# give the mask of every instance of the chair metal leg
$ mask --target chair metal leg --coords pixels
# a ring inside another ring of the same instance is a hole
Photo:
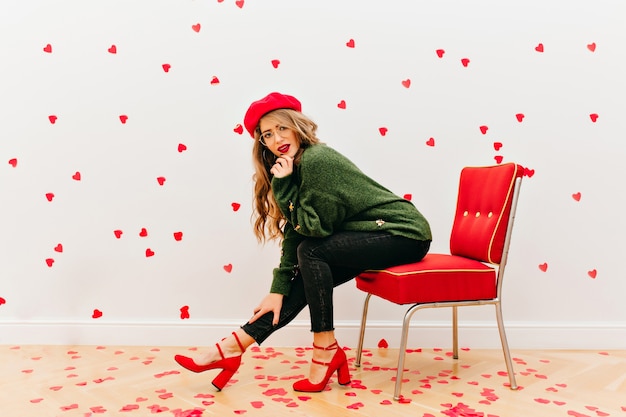
[[[414,305],[406,312],[404,317],[400,345],[398,355],[398,360],[396,380],[394,394],[394,400],[398,401],[401,397],[402,380],[404,369],[404,364],[406,356],[406,352],[408,341],[408,333],[412,316],[422,306],[418,305]]]
[[[365,328],[366,322],[369,303],[371,296],[370,292],[366,296],[364,303],[362,316],[360,329],[360,333],[356,356],[355,366],[360,368],[361,362],[362,354],[364,339]]]
[[[452,320],[453,342],[453,359],[458,359],[458,310],[457,306],[453,306],[452,309]]]
[[[518,386],[517,386],[514,372],[510,353],[506,336],[503,319],[501,305],[499,302],[495,304],[497,321],[501,342],[510,383],[510,389],[517,390]]]

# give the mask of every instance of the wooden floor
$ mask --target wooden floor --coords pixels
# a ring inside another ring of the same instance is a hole
[[[626,351],[512,351],[520,390],[511,392],[505,385],[508,381],[501,351],[462,349],[459,360],[452,359],[450,352],[438,349],[416,349],[408,354],[403,389],[404,401],[397,402],[392,399],[397,353],[395,349],[374,349],[367,351],[363,366],[352,370],[352,384],[345,387],[332,383],[325,392],[316,394],[296,393],[291,388],[294,379],[302,378],[307,372],[311,352],[301,348],[253,348],[247,352],[239,372],[223,392],[217,392],[210,383],[217,371],[194,374],[179,368],[173,360],[173,354],[187,352],[196,348],[91,346],[0,346],[0,416],[20,417],[87,416],[150,416],[156,414],[181,417],[218,416],[373,416],[461,417],[626,416]],[[354,361],[354,349],[346,352]]]

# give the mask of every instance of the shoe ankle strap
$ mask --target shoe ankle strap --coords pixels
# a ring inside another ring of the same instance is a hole
[[[313,343],[313,348],[327,351],[331,350],[335,350],[339,348],[338,343],[336,340],[334,343],[326,347],[321,347],[314,344]]]
[[[245,348],[241,342],[236,332],[232,332],[232,334],[234,337],[240,349],[242,354],[244,353],[246,349]],[[216,346],[218,351],[222,358],[226,358],[225,357],[219,343],[216,343]]]
[[[246,349],[245,348],[241,342],[236,332],[232,332],[233,335],[243,355]]]

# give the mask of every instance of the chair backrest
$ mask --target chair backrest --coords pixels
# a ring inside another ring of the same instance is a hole
[[[456,211],[450,239],[450,248],[451,254],[465,257],[493,264],[498,264],[502,261],[504,248],[508,245],[507,232],[510,232],[509,223],[512,205],[516,199],[514,194],[520,187],[515,184],[520,182],[524,172],[523,167],[514,163],[506,163],[501,165],[481,167],[466,167],[461,171]]]

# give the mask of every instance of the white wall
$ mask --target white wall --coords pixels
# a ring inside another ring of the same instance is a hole
[[[267,291],[279,255],[276,245],[259,246],[251,233],[251,138],[236,131],[250,102],[276,90],[301,98],[305,113],[318,122],[322,139],[354,160],[367,172],[399,194],[412,194],[414,202],[431,221],[434,233],[433,251],[446,251],[459,170],[466,165],[494,164],[496,155],[534,170],[524,181],[505,285],[504,312],[512,348],[626,348],[626,283],[623,264],[624,156],[626,6],[621,0],[437,1],[378,1],[198,0],[77,1],[3,0],[0,9],[0,343],[209,344],[249,318],[255,305]],[[336,291],[337,328],[342,343],[355,345],[363,295],[350,283]],[[461,311],[463,346],[498,347],[491,307]],[[418,313],[411,343],[421,346],[450,346],[447,310]],[[404,309],[378,300],[372,302],[369,346],[384,338],[397,345],[398,325]],[[309,344],[308,316],[304,313],[295,323],[267,341],[275,345]],[[189,306],[190,319],[180,319],[182,306]],[[172,233],[181,231],[184,238],[176,242]],[[103,317],[91,318],[96,308]]]

